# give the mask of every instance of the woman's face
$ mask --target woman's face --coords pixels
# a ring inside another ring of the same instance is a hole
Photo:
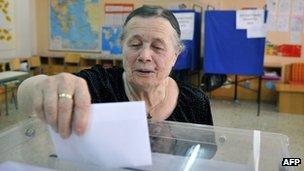
[[[143,88],[149,88],[157,86],[163,81],[167,78],[176,60],[178,53],[176,46],[175,30],[171,26],[170,22],[163,18],[157,17],[146,18],[138,17],[133,17],[128,23],[125,28],[125,33],[124,38],[122,41],[122,46],[124,58],[124,66],[126,77],[129,83],[135,86]]]

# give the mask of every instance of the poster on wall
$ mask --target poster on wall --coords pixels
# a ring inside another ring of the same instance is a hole
[[[282,15],[290,15],[291,5],[291,0],[279,0],[279,14]]]
[[[14,13],[14,0],[0,0],[0,50],[7,50],[14,49],[15,47],[15,32]]]
[[[101,29],[102,36],[101,43],[101,49],[103,54],[106,55],[121,57],[122,51],[121,45],[120,42],[120,38],[122,34],[122,28],[125,21],[130,12],[134,9],[134,5],[133,4],[125,3],[106,3],[104,7],[105,15],[105,20],[103,25]]]
[[[100,46],[101,39],[100,32],[101,4],[101,0],[91,0],[87,1],[79,0],[68,1],[56,0],[50,0],[50,33],[49,42],[50,46],[50,50],[78,51],[83,51],[100,52]]]
[[[122,53],[122,49],[120,43],[120,39],[122,32],[122,27],[120,26],[103,26],[102,29],[102,53],[107,55],[111,54],[115,56],[120,56]]]
[[[292,7],[292,14],[295,15],[302,16],[304,11],[304,1],[302,0],[294,0]]]
[[[266,0],[267,8],[267,9],[269,13],[269,15],[275,15],[276,14],[277,4],[277,0]]]
[[[276,31],[276,22],[277,18],[276,15],[268,15],[267,18],[266,22],[267,21],[266,25],[267,23],[267,31]]]
[[[288,15],[278,15],[277,18],[276,30],[282,32],[289,32],[289,24],[290,16]]]
[[[296,44],[292,43],[294,44],[285,43],[287,44],[274,44],[268,41],[266,44],[265,49],[265,55],[275,56],[290,57],[299,58],[301,57],[302,45]],[[296,32],[295,33],[291,33],[294,37],[298,36]],[[293,41],[297,41],[295,37]]]
[[[293,31],[301,32],[303,23],[303,17],[301,16],[291,16],[290,27],[291,27],[290,30]]]
[[[106,3],[104,7],[105,15],[105,20],[104,24],[108,26],[121,26],[125,23],[124,22],[131,11],[133,11],[135,5],[127,3],[126,4],[122,3],[116,4],[110,3]]]

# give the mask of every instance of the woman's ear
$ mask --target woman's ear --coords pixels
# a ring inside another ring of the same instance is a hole
[[[179,56],[183,49],[183,45],[179,44],[176,49],[176,53],[175,51],[176,56]]]
[[[179,45],[175,53],[174,65],[178,57],[181,53],[183,49],[184,48],[180,45]]]
[[[172,68],[175,64],[179,55],[178,53],[175,53],[175,55],[173,59],[172,66]]]
[[[184,46],[183,45],[179,45],[178,51],[178,55],[180,55],[182,53]]]
[[[174,59],[172,67],[174,66],[177,60],[178,56],[182,53],[183,49],[183,45],[178,45],[178,49],[177,47],[175,54],[175,59],[174,57],[173,61]]]

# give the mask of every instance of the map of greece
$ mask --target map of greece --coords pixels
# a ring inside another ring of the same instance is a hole
[[[51,0],[50,11],[50,46],[51,50],[60,50],[83,51],[100,51],[101,47],[100,46],[100,17],[101,13],[100,0]]]

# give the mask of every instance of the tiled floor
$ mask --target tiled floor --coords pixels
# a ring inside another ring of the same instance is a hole
[[[285,114],[277,113],[275,105],[267,104],[262,104],[261,109],[261,113],[259,117],[256,116],[257,108],[256,103],[252,102],[241,101],[237,103],[230,101],[212,100],[211,103],[213,115],[214,123],[217,126],[229,127],[247,129],[255,129],[263,131],[279,133],[284,134],[288,136],[290,140],[290,152],[293,157],[298,157],[302,158],[302,163],[297,170],[304,170],[304,166],[303,162],[304,158],[304,115],[299,115]],[[2,109],[2,114],[0,117],[0,131],[5,128],[11,127],[12,125],[25,119],[29,116],[24,115],[20,112],[15,110],[13,105],[10,105],[10,115],[7,117]]]

